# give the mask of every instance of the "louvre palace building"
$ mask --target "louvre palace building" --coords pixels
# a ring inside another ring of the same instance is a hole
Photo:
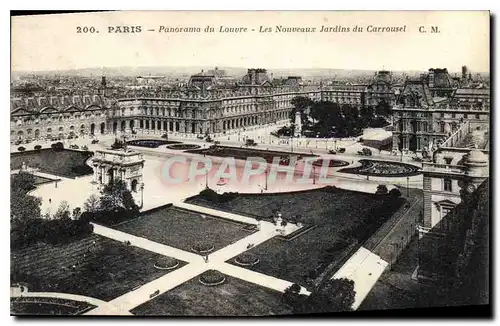
[[[106,86],[106,79],[103,75],[100,85],[92,92],[74,92],[61,95],[59,93],[40,91],[27,95],[17,92],[11,92],[11,141],[30,141],[38,139],[58,139],[77,136],[93,135],[141,133],[152,134],[174,133],[195,135],[204,134],[219,134],[241,130],[251,127],[256,127],[288,119],[293,106],[292,99],[299,96],[304,96],[316,101],[329,101],[343,105],[352,105],[360,108],[364,106],[374,106],[384,100],[391,106],[398,105],[398,115],[401,121],[406,121],[406,113],[399,115],[412,108],[395,102],[403,98],[397,95],[399,88],[394,85],[392,74],[388,71],[378,71],[369,84],[331,84],[331,85],[304,83],[299,75],[276,79],[264,69],[248,69],[246,74],[241,79],[226,75],[225,70],[216,69],[203,71],[190,77],[188,82],[180,86],[164,88],[146,87],[126,87],[114,88]],[[476,109],[478,92],[482,95],[483,90],[457,90],[451,86],[445,90],[446,94],[434,94],[449,99],[450,105],[459,100],[461,106],[471,102]],[[437,83],[433,88],[426,83],[421,92],[431,99],[431,91],[441,92],[441,84]],[[403,145],[408,146],[411,136],[409,127],[400,133]],[[405,85],[405,95],[411,89]],[[452,126],[448,118],[445,122]],[[483,107],[488,103],[482,102]],[[407,126],[406,122],[401,125]],[[424,144],[422,139],[420,145]]]
[[[440,145],[458,129],[462,122],[468,121],[480,123],[488,122],[490,113],[490,89],[480,85],[463,87],[463,81],[452,78],[446,69],[429,69],[428,73],[422,75],[418,78],[407,79],[401,92],[397,95],[396,104],[393,108],[393,120],[394,124],[393,137],[393,150],[420,152],[426,149],[430,151]]]

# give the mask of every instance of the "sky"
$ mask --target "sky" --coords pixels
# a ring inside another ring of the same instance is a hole
[[[396,71],[411,70],[423,71],[432,68],[442,67],[457,72],[465,65],[475,72],[488,72],[490,63],[489,32],[489,13],[456,11],[372,12],[297,11],[197,12],[134,11],[121,12],[87,13],[12,17],[11,67],[13,71],[38,71],[109,67],[160,66],[201,66],[256,67],[271,69],[318,68],[376,70],[383,68]],[[205,27],[211,26],[217,31],[212,33],[159,33],[159,27],[199,27],[203,31]],[[316,27],[316,33],[299,32],[285,33],[275,32],[278,25],[286,27]],[[142,33],[109,33],[109,26],[141,26]],[[381,27],[406,27],[405,32],[395,33],[366,32],[369,25]],[[232,33],[219,33],[220,26],[246,28],[248,32]],[[350,32],[320,32],[321,26],[350,28]],[[94,27],[99,33],[77,33],[77,27]],[[355,25],[365,28],[363,32],[352,32]],[[430,33],[431,26],[438,26],[440,33]],[[259,32],[262,26],[271,28],[273,32]],[[428,33],[419,33],[421,25]]]

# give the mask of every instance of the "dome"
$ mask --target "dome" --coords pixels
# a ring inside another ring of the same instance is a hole
[[[487,163],[488,159],[488,157],[481,151],[476,149],[472,149],[464,158],[465,164],[476,164]]]

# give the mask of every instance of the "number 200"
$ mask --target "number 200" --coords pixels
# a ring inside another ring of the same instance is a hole
[[[89,27],[85,26],[85,27],[76,26],[78,27],[76,27],[77,33],[95,33],[96,31],[96,30],[93,26]]]

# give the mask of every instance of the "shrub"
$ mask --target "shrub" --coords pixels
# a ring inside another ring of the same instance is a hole
[[[25,147],[21,146],[19,148],[18,146],[18,151],[21,152],[25,151],[27,149]]]
[[[166,133],[162,135],[161,138],[166,139],[168,139],[168,134]]]
[[[36,150],[41,150],[42,146],[40,145],[35,145],[34,148]]]
[[[56,150],[60,150],[64,149],[64,144],[61,142],[55,142],[57,143],[53,143],[51,146],[52,149]]]
[[[380,184],[382,185],[378,185],[376,192],[376,194],[386,194],[388,193],[388,189],[386,185]]]
[[[178,266],[180,264],[179,263],[176,259],[169,257],[162,257],[156,261],[154,265],[156,268],[163,269],[172,269]]]
[[[239,256],[235,258],[235,263],[237,263],[239,265],[248,266],[257,264],[259,262],[259,258],[255,255],[251,253],[246,252],[239,255]]]
[[[214,250],[214,245],[208,242],[200,241],[198,242],[197,242],[191,247],[194,252],[201,253],[201,254],[210,252]]]
[[[400,195],[402,195],[400,190],[396,188],[393,189],[389,191],[389,195],[393,198],[398,198],[402,196]]]
[[[222,284],[225,280],[225,276],[220,272],[216,270],[209,270],[205,272],[200,276],[200,282],[205,285],[217,285]]]

